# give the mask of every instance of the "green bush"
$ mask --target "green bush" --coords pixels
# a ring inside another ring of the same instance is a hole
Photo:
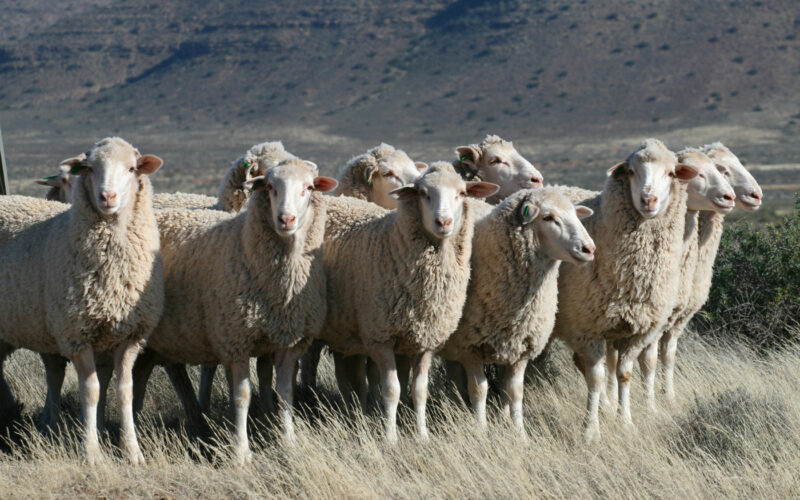
[[[794,213],[780,222],[757,229],[749,224],[737,224],[725,228],[715,266],[710,297],[702,313],[697,315],[698,325],[703,330],[728,336],[732,335],[748,340],[759,350],[774,348],[800,339],[800,195],[799,191]]]

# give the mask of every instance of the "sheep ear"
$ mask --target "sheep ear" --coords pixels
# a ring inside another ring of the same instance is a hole
[[[629,175],[631,171],[627,160],[617,164],[610,168],[607,172],[607,176],[613,177],[614,179],[618,179],[624,176]]]
[[[258,176],[247,179],[244,183],[244,186],[250,190],[255,191],[266,190],[268,186],[266,180],[265,176]]]
[[[530,203],[526,202],[520,205],[519,211],[520,223],[522,225],[528,224],[531,222],[537,217],[540,211],[539,207]]]
[[[575,206],[575,210],[578,217],[578,219],[584,219],[589,217],[593,215],[593,210],[585,206],[580,205],[576,205],[578,206]]]
[[[674,177],[682,181],[689,181],[695,177],[696,177],[698,172],[695,168],[685,164],[678,164],[675,168]]]
[[[60,164],[60,168],[65,168],[69,169],[69,173],[73,175],[81,175],[86,172],[90,170],[85,162],[87,156],[84,154],[79,155],[79,156],[63,160]]]
[[[329,177],[319,176],[314,178],[314,190],[322,192],[328,192],[334,190],[338,184],[338,181]]]
[[[404,201],[410,201],[416,199],[418,193],[417,189],[413,184],[409,184],[393,190],[389,192],[389,195],[399,200]]]
[[[145,155],[137,160],[137,173],[147,175],[149,175],[157,171],[163,164],[163,160],[157,156],[151,155]]]
[[[319,172],[319,169],[316,163],[306,160],[304,160],[304,163],[314,170],[315,174]]]
[[[458,159],[463,163],[465,163],[475,168],[480,160],[481,152],[479,148],[472,146],[461,146],[456,148],[456,154]]]
[[[425,171],[428,167],[428,165],[427,164],[423,162],[417,161],[418,162],[414,162],[414,164],[418,171],[421,172]]]
[[[61,175],[54,175],[52,176],[48,176],[41,179],[37,179],[35,182],[38,184],[47,186],[60,187],[61,185]]]
[[[485,182],[481,182],[471,181],[466,183],[467,187],[466,191],[468,196],[474,198],[484,198],[494,194],[501,188],[496,184]]]

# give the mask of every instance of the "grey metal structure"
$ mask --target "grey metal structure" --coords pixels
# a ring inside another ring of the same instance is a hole
[[[9,194],[8,185],[7,170],[6,159],[3,144],[2,135],[2,131],[0,127],[0,195],[5,195]]]

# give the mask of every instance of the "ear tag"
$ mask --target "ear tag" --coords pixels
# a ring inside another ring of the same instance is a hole
[[[83,163],[79,163],[79,164],[73,166],[70,170],[70,174],[76,175],[87,167],[87,165]]]
[[[471,158],[473,156],[470,154],[469,154],[462,156],[460,159],[461,162],[466,162],[466,160]]]
[[[60,176],[56,175],[52,175],[50,176],[44,177],[43,180],[51,180],[56,178]]]
[[[526,205],[523,210],[523,217],[528,217],[530,205]]]
[[[368,186],[371,186],[372,184],[371,176],[372,170],[371,168],[367,168],[369,169],[365,169],[364,173],[365,179],[367,183]]]

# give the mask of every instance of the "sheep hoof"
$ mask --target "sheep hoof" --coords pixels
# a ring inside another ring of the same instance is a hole
[[[584,435],[584,440],[587,445],[591,445],[596,443],[600,441],[601,436],[600,432],[599,425],[593,425],[586,428]]]

